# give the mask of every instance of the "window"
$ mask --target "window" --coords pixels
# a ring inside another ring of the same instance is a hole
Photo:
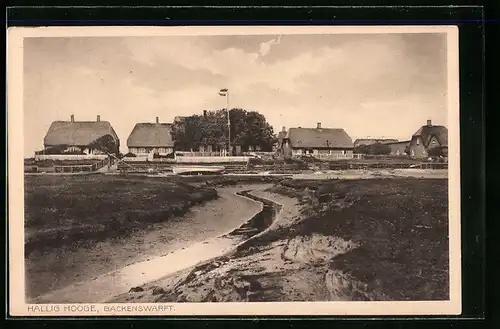
[[[146,153],[146,149],[144,148],[139,148],[139,153]]]
[[[419,145],[420,144],[420,140],[418,137],[416,140],[416,145]]]

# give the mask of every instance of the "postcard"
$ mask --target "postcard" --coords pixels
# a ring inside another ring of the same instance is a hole
[[[460,195],[458,29],[451,26],[190,26],[184,27],[16,27],[8,29],[8,159],[9,309],[12,316],[52,316],[307,315],[456,315],[461,313]]]

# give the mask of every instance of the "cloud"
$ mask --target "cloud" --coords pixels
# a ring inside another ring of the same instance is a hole
[[[110,120],[121,140],[122,151],[126,151],[126,140],[135,123],[151,121],[157,116],[168,122],[178,115],[186,115],[225,106],[225,101],[217,93],[220,88],[229,88],[231,106],[256,110],[264,114],[275,128],[299,126],[315,126],[319,120],[326,127],[343,127],[351,134],[360,136],[380,134],[398,136],[412,134],[427,117],[438,123],[446,124],[446,60],[444,39],[438,35],[364,35],[260,36],[81,38],[42,38],[25,40],[24,86],[25,104],[25,131],[30,131],[25,140],[25,154],[29,155],[40,147],[45,133],[52,121],[67,119],[71,113],[78,119],[93,120],[98,113],[103,120]]]
[[[280,43],[281,39],[281,35],[276,38],[269,41],[260,43],[259,51],[259,55],[261,56],[265,56],[269,54],[273,45],[277,45]]]

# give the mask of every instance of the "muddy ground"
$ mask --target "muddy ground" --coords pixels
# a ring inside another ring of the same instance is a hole
[[[324,181],[310,180],[287,180],[266,191],[253,192],[257,195],[282,204],[283,208],[270,228],[223,256],[139,287],[109,300],[111,302],[224,302],[247,301],[404,300],[448,300],[448,242],[447,179],[435,179],[397,178],[399,179],[377,179]]]
[[[154,223],[140,230],[136,230],[131,234],[80,245],[70,244],[55,248],[48,248],[32,251],[26,258],[26,283],[27,297],[31,298],[43,295],[66,287],[73,284],[94,279],[100,275],[126,267],[126,266],[164,255],[176,250],[181,250],[199,242],[219,236],[228,232],[239,226],[261,209],[259,204],[238,196],[234,193],[245,190],[245,187],[220,187],[218,191],[218,199],[201,204],[196,205],[183,216],[170,218],[161,223]],[[67,302],[64,296],[58,296],[60,302]],[[82,300],[76,297],[76,301],[84,302]]]

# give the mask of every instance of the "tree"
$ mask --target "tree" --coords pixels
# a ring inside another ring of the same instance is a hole
[[[356,146],[353,151],[357,154],[369,154],[369,145],[368,145],[363,144]]]
[[[277,139],[274,135],[273,128],[267,122],[265,117],[261,114],[255,111],[247,111],[243,109],[233,109],[230,111],[231,129],[231,141],[233,145],[241,145],[243,150],[248,150],[250,146],[257,146],[264,151],[272,151],[273,146]]]
[[[197,149],[202,145],[214,145],[221,148],[227,147],[228,138],[227,111],[226,109],[211,111],[204,111],[204,116],[194,115],[187,117],[181,121],[175,122],[172,129],[172,137],[175,142],[175,146],[177,150],[184,150]],[[249,146],[257,146],[266,151],[272,151],[273,143],[275,142],[275,138],[272,127],[268,123],[263,115],[255,111],[249,111],[242,109],[236,108],[230,110],[231,145],[241,145],[243,150],[248,150]]]
[[[119,143],[112,136],[108,134],[101,137],[89,144],[88,147],[92,149],[95,149],[108,154],[118,154],[119,152]]]
[[[202,136],[201,117],[197,115],[186,117],[181,121],[177,121],[173,123],[171,134],[174,141],[175,147],[178,150],[187,150],[194,149],[198,148],[202,140]]]
[[[369,146],[369,154],[374,155],[386,155],[391,153],[391,149],[389,145],[379,143],[375,143],[370,145]]]

